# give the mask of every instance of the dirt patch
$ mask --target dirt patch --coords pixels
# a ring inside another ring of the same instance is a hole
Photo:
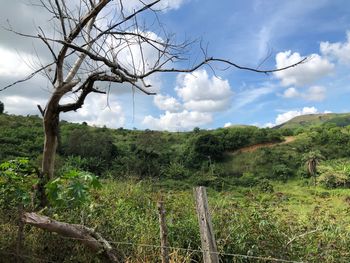
[[[282,142],[270,143],[272,142],[266,143],[262,143],[249,146],[245,147],[242,148],[236,151],[232,152],[231,153],[231,154],[239,152],[241,153],[248,152],[253,152],[260,148],[265,147],[272,147],[278,145],[290,143],[296,140],[295,136],[288,136],[283,139],[286,139]]]

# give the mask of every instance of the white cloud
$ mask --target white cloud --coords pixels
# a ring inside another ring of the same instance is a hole
[[[271,128],[275,126],[276,124],[269,122],[265,124],[261,127],[264,128]]]
[[[154,103],[158,108],[166,111],[165,113],[159,116],[159,118],[151,116],[146,116],[143,121],[143,124],[153,129],[162,130],[169,130],[173,131],[186,130],[199,126],[208,124],[213,121],[213,112],[222,111],[228,109],[230,105],[232,93],[230,86],[227,80],[215,77],[210,77],[205,70],[199,70],[189,74],[182,73],[178,75],[176,90],[178,97],[182,99],[183,105],[174,98],[169,96],[157,95],[154,99]]]
[[[165,113],[159,116],[159,118],[151,116],[146,116],[143,121],[143,124],[153,129],[162,130],[172,130],[170,131],[187,130],[199,126],[211,123],[213,120],[212,112],[222,111],[228,109],[230,105],[232,93],[230,86],[227,80],[223,80],[217,77],[210,77],[205,70],[197,70],[191,74],[183,73],[179,74],[177,80],[177,85],[175,89],[179,98],[182,100],[182,105],[176,98],[166,95],[156,95],[154,99],[154,103],[159,109],[167,111]]]
[[[213,119],[211,113],[206,113],[191,111],[184,110],[184,111],[178,113],[174,113],[167,111],[162,115],[158,118],[154,118],[153,116],[146,116],[143,121],[143,124],[152,129],[160,130],[179,131],[192,129],[195,127],[211,123]]]
[[[40,115],[40,113],[37,107],[37,105],[45,105],[44,99],[40,99],[36,98],[36,99],[31,98],[23,97],[19,95],[12,95],[10,96],[6,96],[2,98],[1,99],[1,100],[4,104],[5,108],[5,112],[7,112],[10,114],[14,114],[19,115],[23,114],[36,115]]]
[[[281,124],[297,116],[305,115],[310,114],[314,114],[318,113],[318,110],[314,107],[305,107],[301,110],[295,110],[284,112],[286,113],[278,114],[278,115],[275,122],[277,126],[278,125]]]
[[[226,128],[232,126],[232,123],[230,122],[228,122],[224,124],[224,128]]]
[[[321,101],[325,99],[326,95],[326,89],[322,86],[311,86],[303,96],[306,100],[315,101]]]
[[[116,39],[112,37],[107,39],[109,50],[108,54],[111,60],[116,60],[130,71],[133,73],[141,74],[153,68],[158,61],[159,57],[159,49],[163,49],[161,43],[164,42],[162,38],[155,33],[151,31],[129,31],[124,37],[123,39]],[[149,39],[149,43],[140,39],[139,35],[148,39]],[[161,60],[159,63],[163,62]]]
[[[301,98],[305,100],[312,101],[322,101],[325,99],[326,95],[326,91],[325,87],[321,86],[311,86],[305,91],[307,92],[299,92],[296,88],[292,87],[289,88],[285,90],[282,96],[286,98]]]
[[[271,39],[271,32],[272,28],[268,26],[264,25],[260,30],[257,36],[258,40],[258,54],[259,58],[264,58],[265,55],[266,57],[269,48],[268,46]]]
[[[288,86],[292,85],[301,86],[312,83],[317,80],[331,73],[334,69],[334,65],[326,59],[317,54],[311,54],[306,62],[295,67],[285,70],[273,73],[279,79],[280,79],[283,86]],[[283,52],[279,52],[276,56],[276,67],[281,68],[297,63],[303,59],[300,54],[296,52],[292,54],[290,50]]]
[[[162,38],[152,31],[131,31],[120,39],[116,39],[112,37],[107,39],[108,50],[107,55],[111,61],[116,61],[131,73],[133,74],[142,75],[162,64],[167,65],[166,61],[168,57],[165,55],[161,56],[158,51],[165,49],[161,44],[165,42]],[[152,74],[144,79],[144,83],[140,81],[138,83],[139,86],[144,87],[144,84],[151,85],[151,87],[146,88],[148,92],[153,92],[158,93],[161,88],[161,80],[158,74]],[[147,41],[140,40],[139,35],[148,39]]]
[[[185,1],[186,0],[163,0],[156,4],[153,8],[158,9],[165,10],[163,11],[175,10],[179,8]],[[149,4],[154,1],[148,0],[141,1],[139,0],[125,0],[127,1],[123,1],[123,6],[124,10],[128,12],[132,12],[135,10],[142,8],[144,5],[145,4]]]
[[[124,126],[125,122],[125,116],[123,110],[116,97],[110,97],[107,102],[106,96],[102,96],[99,94],[90,94],[86,99],[83,107],[75,112],[70,112],[62,114],[61,118],[69,121],[76,122],[81,122],[86,121],[89,125],[102,126],[106,125],[108,127],[112,128],[116,128]]]
[[[35,61],[37,60],[33,57],[33,56],[23,52],[19,53],[16,52],[5,48],[0,46],[0,76],[5,77],[22,77],[32,72],[32,69],[25,63],[29,63]]]
[[[177,112],[181,110],[182,109],[182,105],[176,100],[176,98],[166,95],[166,96],[159,94],[157,94],[154,98],[154,104],[160,109],[166,111],[173,112]]]
[[[214,112],[226,110],[230,105],[231,99],[230,101],[230,97],[228,97],[228,98],[220,100],[209,100],[211,99],[205,100],[191,100],[187,102],[184,103],[184,105],[185,109],[189,110],[193,110],[201,112]]]
[[[350,31],[347,31],[347,41],[343,43],[339,42],[334,43],[326,42],[321,42],[320,45],[320,50],[323,55],[328,56],[335,58],[341,62],[346,64],[350,63]]]
[[[283,94],[283,97],[288,98],[295,98],[300,96],[300,93],[295,89],[297,88],[291,87],[287,89],[286,89]]]
[[[203,69],[190,73],[179,74],[178,79],[178,85],[176,89],[178,96],[182,98],[184,101],[197,100],[204,100],[211,99],[215,100],[218,99],[220,100],[232,94],[228,81],[215,77],[210,78],[206,70]]]
[[[180,98],[184,101],[184,106],[187,110],[191,110],[203,112],[210,112],[221,111],[229,108],[230,106],[231,98],[233,93],[230,86],[228,81],[214,76],[210,78],[205,70],[198,70],[190,74],[179,74],[177,81],[177,86],[175,90]]]
[[[266,86],[268,87],[263,87],[259,88],[246,90],[237,94],[235,97],[234,106],[233,104],[234,109],[238,109],[244,107],[244,106],[254,102],[263,96],[267,95],[273,92],[274,92],[275,88],[274,86]]]
[[[319,112],[316,107],[311,106],[313,107],[305,107],[300,110],[293,110],[285,112],[281,114],[278,114],[275,120],[275,123],[271,123],[271,122],[264,124],[263,127],[274,127],[274,126],[282,124],[294,118],[295,117],[303,115],[316,114],[324,113],[323,114],[331,113],[331,111],[326,110],[323,112]]]

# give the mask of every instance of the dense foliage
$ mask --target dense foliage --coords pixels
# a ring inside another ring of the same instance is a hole
[[[255,127],[235,127],[215,130],[211,131],[197,130],[191,133],[171,133],[167,132],[127,130],[121,128],[116,130],[90,127],[85,124],[73,124],[62,121],[60,128],[60,138],[58,150],[59,156],[56,164],[58,169],[64,163],[74,158],[76,166],[80,169],[100,175],[113,175],[113,177],[127,177],[132,176],[142,178],[151,177],[155,178],[168,177],[164,172],[177,164],[192,171],[192,175],[198,168],[208,166],[208,162],[213,163],[223,163],[227,152],[232,152],[246,146],[262,143],[282,141],[283,131],[268,129],[259,129]],[[9,160],[13,158],[25,156],[35,160],[41,155],[43,139],[41,120],[38,116],[21,117],[3,114],[0,118],[0,146],[3,150],[0,154],[0,160]]]
[[[16,159],[11,161],[3,162],[0,166],[0,207],[7,209],[13,207],[17,208],[19,205],[28,206],[32,205],[34,202],[34,191],[33,187],[37,184],[38,180],[37,170],[31,165],[28,159]]]
[[[196,129],[192,132],[175,133],[165,132],[99,128],[63,122],[60,127],[59,153],[56,159],[56,177],[45,186],[51,206],[42,212],[58,220],[86,225],[96,228],[109,240],[115,241],[114,246],[127,262],[156,262],[159,258],[159,230],[156,205],[159,196],[164,196],[168,216],[169,240],[171,246],[196,250],[200,249],[200,241],[191,188],[197,184],[209,187],[209,199],[219,250],[226,253],[263,257],[282,258],[288,260],[316,262],[349,262],[348,248],[350,244],[348,225],[350,174],[350,126],[340,127],[330,122],[319,125],[289,129],[261,129],[249,126],[224,128],[210,131]],[[37,167],[39,163],[43,139],[41,119],[36,116],[25,117],[2,114],[0,118],[0,187],[0,246],[9,251],[15,251],[17,231],[17,208],[21,203],[27,209],[33,209],[35,201],[34,191],[37,181]],[[63,239],[58,236],[28,228],[25,232],[26,239],[23,254],[33,255],[55,262],[99,262],[95,257],[74,240]],[[174,249],[171,255],[173,262],[198,262],[201,253]],[[248,262],[245,258],[220,255],[222,262]],[[311,175],[308,161],[317,156],[317,167]],[[249,262],[261,262],[250,258]]]

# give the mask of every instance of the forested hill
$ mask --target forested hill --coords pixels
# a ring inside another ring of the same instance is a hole
[[[329,113],[325,114],[313,114],[298,116],[280,125],[275,126],[274,128],[285,128],[294,129],[302,127],[306,127],[315,126],[327,123],[332,123],[336,125],[337,126],[344,127],[348,125],[350,125],[350,113],[339,113],[341,114],[333,113]]]
[[[107,170],[117,170],[123,173],[135,173],[142,176],[156,176],[160,174],[162,169],[172,163],[186,163],[194,167],[200,167],[203,160],[208,161],[208,157],[215,161],[222,159],[225,151],[234,151],[243,147],[261,143],[283,141],[283,130],[262,129],[252,126],[247,126],[217,129],[212,131],[207,131],[196,128],[191,132],[163,132],[147,130],[143,131],[135,130],[99,128],[89,126],[85,124],[75,124],[61,121],[60,128],[60,138],[58,153],[62,158],[75,157],[82,158],[82,162],[90,163],[88,169],[100,174]],[[43,142],[42,120],[36,116],[18,116],[4,114],[0,116],[0,160],[4,160],[19,157],[27,157],[40,160]]]
[[[60,137],[56,168],[57,173],[60,173],[60,168],[69,165],[101,176],[108,175],[116,177],[156,178],[185,179],[202,178],[208,175],[210,184],[217,180],[221,181],[225,178],[239,178],[243,175],[250,175],[254,178],[286,179],[305,173],[303,156],[312,151],[318,151],[328,159],[335,159],[350,156],[350,136],[349,127],[337,127],[335,122],[328,121],[323,124],[313,125],[306,127],[296,125],[297,129],[272,129],[266,128],[262,129],[252,126],[244,126],[224,128],[207,131],[196,128],[190,132],[164,132],[147,130],[143,131],[137,130],[98,128],[89,126],[85,124],[74,124],[62,120],[60,127]],[[40,164],[43,140],[42,120],[36,116],[27,117],[2,114],[0,118],[0,162],[18,157],[26,157],[32,160],[38,167]],[[254,152],[236,151],[245,147],[259,144],[263,146],[285,141],[286,136],[294,136],[295,140],[289,143],[281,144],[268,148],[260,147]],[[329,115],[335,120],[346,115]]]

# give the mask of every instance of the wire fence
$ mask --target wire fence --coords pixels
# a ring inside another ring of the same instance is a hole
[[[272,262],[295,263],[306,263],[306,261],[302,261],[290,260],[279,258],[264,256],[258,256],[239,254],[235,253],[217,252],[209,252],[211,253],[229,257],[245,259],[258,260],[266,262]],[[107,240],[108,243],[118,245],[132,246],[141,247],[146,247],[156,249],[167,248],[171,250],[178,251],[184,251],[194,253],[203,253],[204,251],[200,249],[194,249],[178,247],[170,246],[163,246],[151,244],[147,244],[128,242]],[[60,261],[54,261],[47,259],[45,259],[35,255],[20,254],[12,252],[4,252],[2,247],[0,250],[0,255],[5,255],[28,259],[36,260],[38,262],[57,263]],[[61,236],[61,238],[65,239],[81,241],[91,241],[91,239],[87,239],[68,237]],[[95,242],[104,242],[102,241],[96,240]]]
[[[0,251],[0,255],[13,256],[14,258],[29,259],[36,260],[38,262],[53,263],[57,263],[57,262],[49,260],[50,259],[44,259],[40,257],[33,255],[20,254],[11,252],[5,252],[1,250]],[[1,259],[0,262],[2,262]]]

